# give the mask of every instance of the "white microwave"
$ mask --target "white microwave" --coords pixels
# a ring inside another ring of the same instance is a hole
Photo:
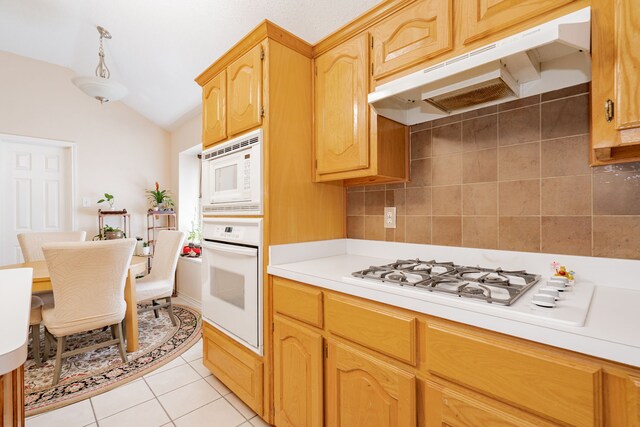
[[[202,210],[204,214],[236,215],[262,215],[263,182],[262,177],[262,129],[258,129],[204,151],[202,155]]]

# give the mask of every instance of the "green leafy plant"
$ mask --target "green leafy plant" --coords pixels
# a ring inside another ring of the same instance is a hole
[[[96,202],[99,204],[106,202],[109,204],[110,208],[114,208],[113,207],[115,201],[114,196],[108,193],[104,193],[104,198],[102,198]]]
[[[119,229],[120,228],[109,226],[110,225],[105,225],[100,231],[99,229],[99,234],[93,237],[93,240],[106,240],[106,237],[107,233],[121,232],[124,238],[126,238],[126,233]]]
[[[143,245],[143,247],[149,247],[149,243],[148,242],[144,242]]]
[[[174,207],[174,203],[171,197],[171,192],[168,190],[160,190],[159,182],[155,182],[155,190],[146,190],[147,197],[151,204],[158,207],[162,205],[166,208]]]

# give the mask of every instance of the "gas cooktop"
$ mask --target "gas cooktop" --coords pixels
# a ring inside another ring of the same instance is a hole
[[[463,308],[468,303],[475,303],[475,310],[490,314],[527,319],[536,318],[581,327],[585,322],[594,288],[592,284],[585,283],[575,286],[558,278],[551,277],[545,283],[540,275],[521,270],[458,265],[453,262],[426,261],[416,258],[397,261],[357,271],[342,279],[349,283],[391,293]],[[533,288],[531,297],[521,302],[522,296]]]

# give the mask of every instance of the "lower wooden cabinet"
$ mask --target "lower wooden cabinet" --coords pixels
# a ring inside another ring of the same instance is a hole
[[[309,330],[283,318],[276,316],[274,320],[274,398],[275,422],[277,426],[298,427],[321,427],[323,423],[323,338],[319,333]]]
[[[390,427],[394,426],[412,427],[416,425],[416,379],[414,375],[343,344],[329,340],[328,345],[327,370],[328,381],[327,394],[327,426],[345,427],[362,426]]]
[[[257,355],[239,344],[207,323],[203,321],[203,364],[247,405],[259,415],[263,415],[263,363]]]

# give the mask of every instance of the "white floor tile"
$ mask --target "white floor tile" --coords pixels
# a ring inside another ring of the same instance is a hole
[[[214,376],[212,375],[208,375],[210,376],[204,378],[212,387],[222,395],[224,396],[232,392],[218,379]]]
[[[231,406],[231,404],[224,399],[219,399],[174,421],[176,427],[209,427],[213,425],[216,427],[235,427],[243,423],[244,419],[242,415]]]
[[[184,364],[145,379],[145,380],[153,392],[158,396],[166,393],[202,378],[199,374],[187,364]]]
[[[184,364],[187,362],[179,356],[178,357],[164,365],[150,372],[143,377],[147,378],[151,376],[179,366]]]
[[[189,365],[204,378],[212,374],[207,367],[205,367],[202,361],[204,359],[200,358],[188,363],[190,364]]]
[[[193,345],[193,346],[183,353],[181,355],[182,358],[188,362],[191,362],[199,358],[203,358],[203,346],[202,339],[201,339]]]
[[[90,401],[88,399],[71,405],[42,414],[36,417],[31,417],[26,420],[26,427],[83,427],[96,421]]]
[[[96,427],[98,426],[97,423],[92,423],[90,424],[89,424],[86,426],[84,427]]]
[[[202,379],[182,387],[158,397],[158,399],[166,411],[169,415],[171,419],[176,419],[190,412],[215,400],[220,398],[221,396],[214,388]]]
[[[250,408],[239,398],[235,394],[231,393],[224,396],[234,407],[237,410],[247,419],[251,419],[257,414]]]
[[[247,421],[243,423],[239,426],[237,427],[252,427],[252,426],[249,421]]]
[[[151,400],[118,413],[102,420],[98,421],[100,427],[159,427],[171,421],[160,404],[155,398]]]
[[[270,425],[266,422],[259,416],[256,415],[256,416],[252,418],[249,420],[250,424],[254,427],[270,427]]]
[[[144,381],[137,381],[135,382],[126,384],[104,393],[91,398],[96,417],[99,420],[132,407],[149,400],[155,397],[151,390]]]

